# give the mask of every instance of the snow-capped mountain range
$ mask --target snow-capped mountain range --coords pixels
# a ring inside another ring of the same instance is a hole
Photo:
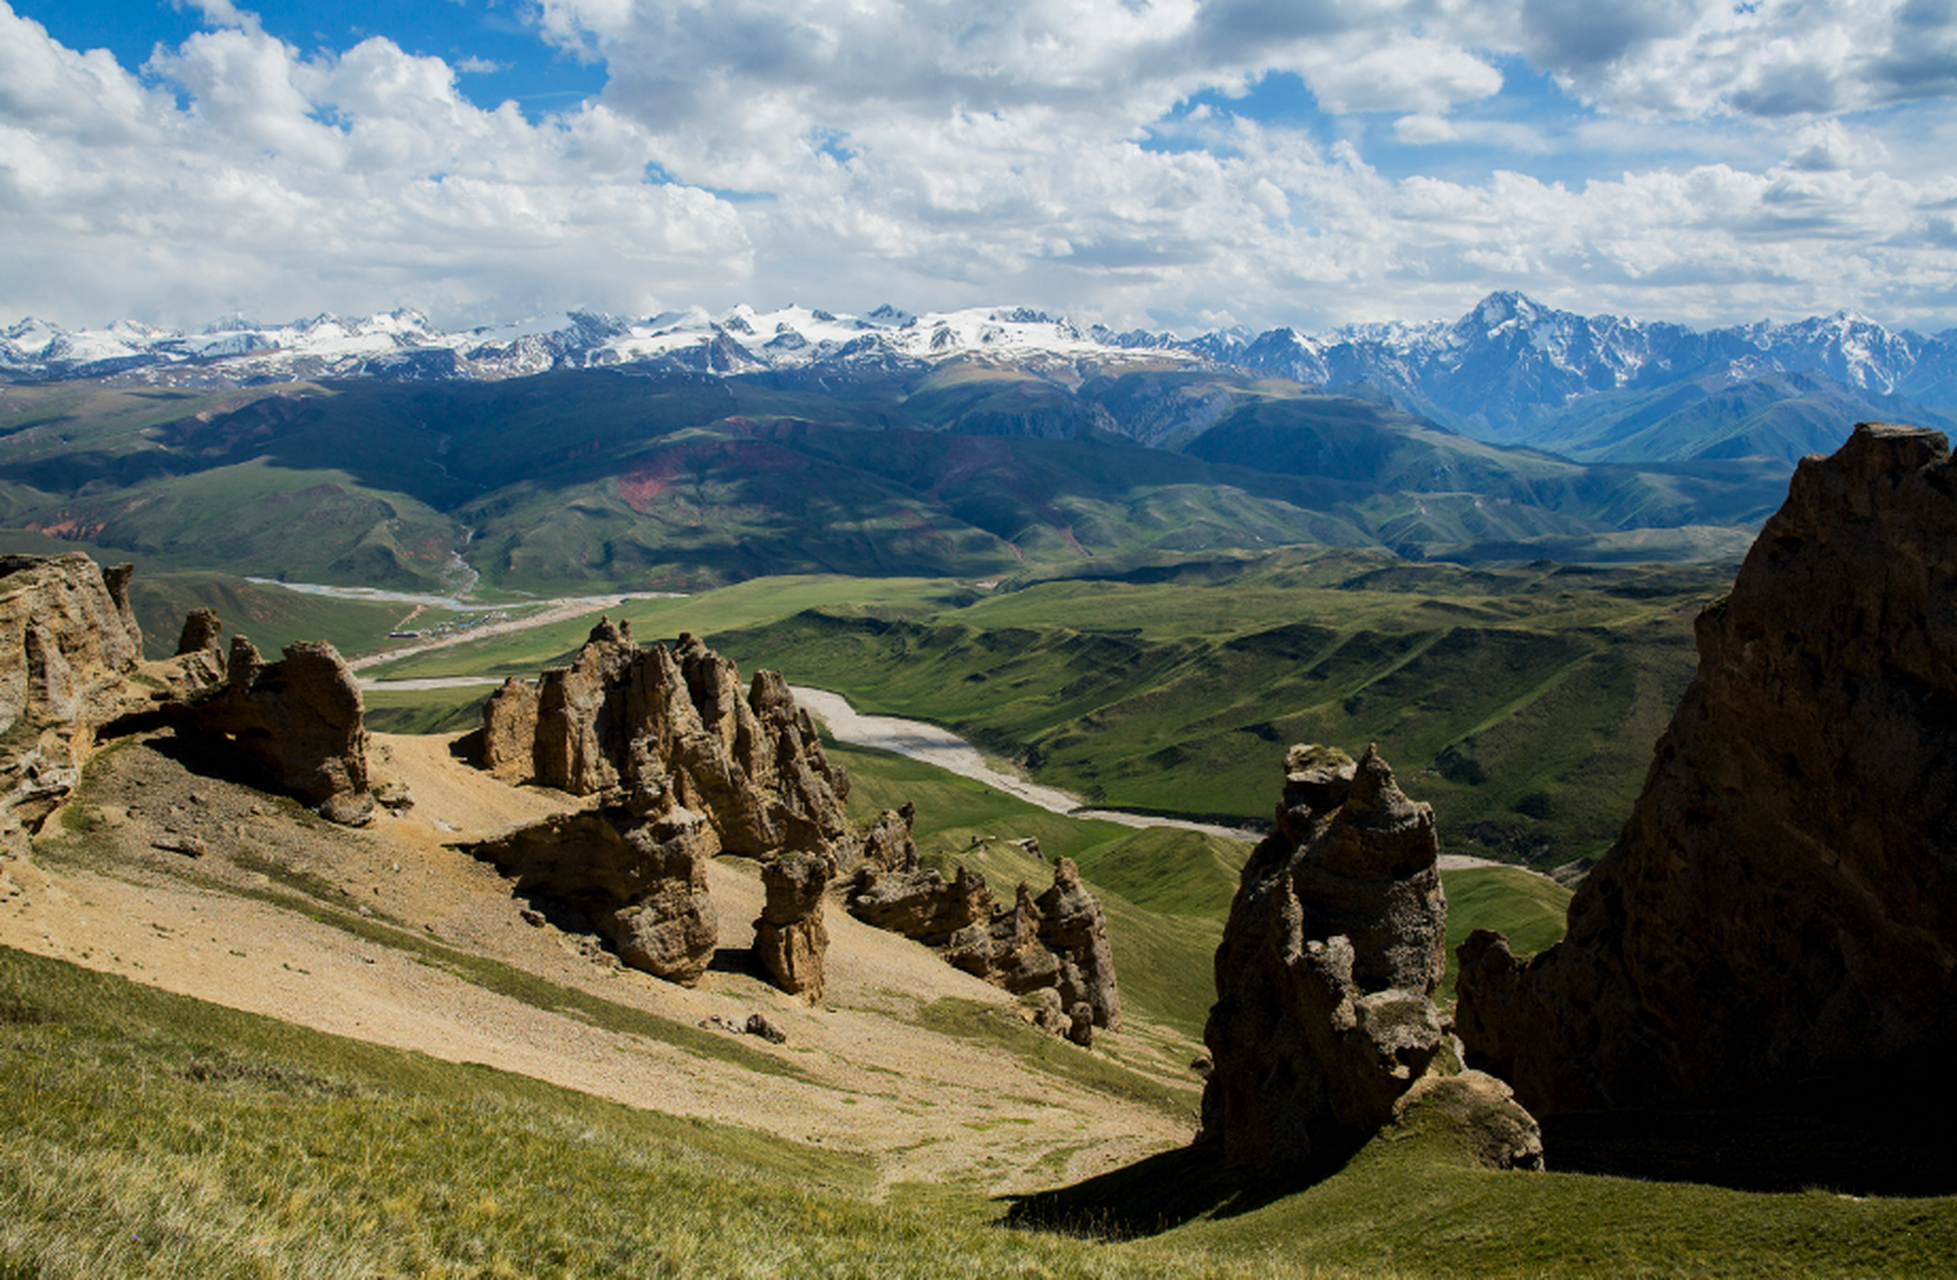
[[[1027,367],[1107,370],[1139,366],[1236,367],[1329,388],[1372,389],[1409,409],[1483,438],[1523,442],[1586,401],[1628,402],[1640,393],[1690,381],[1701,395],[1782,375],[1847,392],[1859,404],[1957,406],[1957,328],[1932,336],[1891,329],[1848,310],[1787,324],[1759,323],[1707,330],[1554,310],[1515,293],[1494,293],[1452,323],[1353,325],[1315,336],[1290,330],[1210,333],[1194,338],[1083,326],[1030,309],[975,309],[915,315],[884,306],[861,317],[793,306],[766,313],[743,305],[716,316],[697,309],[637,320],[580,312],[542,322],[444,332],[414,310],[400,310],[352,320],[329,315],[276,326],[231,318],[193,333],[121,321],[102,329],[68,330],[29,318],[0,331],[0,382],[32,383],[94,378],[204,386],[328,377],[488,380],[563,369],[637,365],[727,376],[777,371],[873,368],[902,373],[961,358]]]
[[[0,381],[37,382],[118,376],[160,382],[258,381],[270,378],[345,377],[498,379],[560,369],[647,364],[723,375],[833,363],[912,361],[925,364],[974,353],[1006,361],[1099,359],[1135,346],[1162,347],[1192,362],[1203,358],[1170,336],[1120,335],[1027,310],[976,309],[916,316],[886,306],[862,317],[792,306],[764,314],[741,305],[716,317],[698,309],[639,320],[576,312],[543,322],[445,332],[411,309],[350,320],[330,315],[274,326],[234,317],[193,333],[119,321],[103,329],[70,331],[30,317],[0,332]]]

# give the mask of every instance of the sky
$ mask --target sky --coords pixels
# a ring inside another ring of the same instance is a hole
[[[1934,333],[1957,325],[1957,0],[1373,0],[313,0],[0,0],[0,327],[29,315],[73,328],[124,319],[181,327],[242,314],[267,322],[412,307],[445,326],[513,322],[578,308],[636,317],[690,307],[946,310],[977,305],[1026,305],[1121,329],[1326,328],[1349,322],[1453,320],[1497,288],[1570,310],[1708,325],[1860,310],[1889,325]]]

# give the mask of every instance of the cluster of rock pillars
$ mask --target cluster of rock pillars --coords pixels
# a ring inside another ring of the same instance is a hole
[[[983,878],[960,867],[952,881],[919,864],[910,807],[885,811],[863,831],[847,820],[848,773],[828,761],[814,726],[778,672],[760,670],[744,691],[735,665],[689,634],[672,646],[635,644],[628,625],[601,621],[569,667],[546,670],[536,684],[512,678],[485,704],[482,765],[501,779],[598,797],[598,804],[472,846],[514,879],[517,892],[574,901],[607,933],[624,962],[675,982],[695,983],[714,957],[718,927],[704,872],[708,859],[724,853],[760,860],[766,902],[754,928],[753,952],[763,968],[783,990],[820,1000],[827,935],[822,914],[832,885],[852,916],[935,947],[956,967],[1035,1001],[1039,1024],[1088,1044],[1095,1028],[1119,1027],[1119,995],[1102,912],[1069,859],[1057,859],[1052,887],[1037,896],[1022,883],[1010,908],[998,904]]]
[[[1340,1157],[1413,1106],[1432,1105],[1467,1128],[1487,1164],[1541,1167],[1537,1114],[1645,1106],[1773,1083],[1957,1038],[1957,548],[1957,466],[1941,433],[1864,423],[1834,456],[1804,459],[1727,595],[1698,618],[1699,671],[1658,746],[1643,792],[1617,841],[1576,891],[1564,941],[1525,962],[1496,934],[1477,930],[1458,951],[1457,1005],[1444,1012],[1432,1000],[1445,968],[1446,911],[1432,809],[1406,797],[1378,752],[1293,747],[1272,834],[1250,856],[1218,950],[1201,1133],[1231,1163],[1266,1167]],[[920,868],[909,805],[857,830],[844,816],[849,785],[777,672],[760,671],[744,691],[734,665],[691,637],[646,647],[605,621],[568,667],[505,685],[486,705],[480,764],[505,781],[546,785],[596,802],[472,847],[532,897],[576,905],[629,964],[679,983],[696,982],[713,958],[719,933],[704,866],[722,852],[759,859],[766,893],[752,948],[781,988],[820,1000],[830,897],[862,921],[920,940],[961,969],[1027,997],[1040,1025],[1086,1044],[1121,1015],[1103,912],[1064,857],[1044,893],[1024,885],[1003,905],[979,875]],[[122,726],[159,722],[233,746],[240,760],[334,821],[357,824],[399,797],[369,784],[359,688],[329,644],[296,644],[268,664],[242,636],[220,650],[215,616],[193,613],[173,659],[146,663],[126,593],[130,572],[70,556],[0,558],[0,849],[21,845],[72,790],[97,738]]]

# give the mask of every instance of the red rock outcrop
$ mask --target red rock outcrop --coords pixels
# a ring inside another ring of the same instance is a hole
[[[1576,891],[1564,941],[1521,965],[1500,936],[1477,931],[1460,950],[1458,1027],[1471,1059],[1510,1080],[1523,1104],[1538,1113],[1637,1106],[1792,1080],[1836,1064],[1957,1037],[1957,469],[1941,433],[1864,423],[1834,456],[1803,459],[1783,507],[1763,528],[1728,595],[1697,620],[1700,669],[1657,748],[1644,790],[1617,841]]]
[[[1276,831],[1257,847],[1246,866],[1215,959],[1217,998],[1204,1033],[1213,1066],[1203,1097],[1201,1141],[1220,1143],[1227,1162],[1266,1167],[1342,1156],[1393,1118],[1395,1104],[1435,1058],[1445,1036],[1431,997],[1443,972],[1446,904],[1436,864],[1438,847],[1431,808],[1407,799],[1384,762],[1371,747],[1356,764],[1334,750],[1299,746],[1289,753]]]

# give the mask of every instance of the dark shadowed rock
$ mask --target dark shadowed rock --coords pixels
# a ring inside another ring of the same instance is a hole
[[[1957,468],[1941,433],[1864,423],[1835,455],[1802,460],[1782,509],[1763,527],[1728,596],[1698,618],[1699,671],[1660,742],[1643,791],[1613,848],[1591,869],[1571,902],[1566,939],[1523,965],[1498,936],[1478,931],[1460,950],[1458,1024],[1471,1060],[1510,1079],[1522,1104],[1543,1113],[1637,1106],[1792,1080],[1836,1064],[1957,1037],[1957,650]]]
[[[1397,1099],[1422,1075],[1442,1044],[1443,1030],[1430,997],[1442,973],[1446,907],[1436,863],[1438,849],[1430,807],[1409,801],[1373,748],[1356,763],[1325,748],[1294,747],[1286,760],[1286,783],[1274,833],[1258,846],[1247,864],[1214,962],[1218,996],[1204,1033],[1213,1064],[1203,1099],[1203,1140],[1220,1142],[1231,1163],[1267,1166],[1338,1157],[1391,1120]]]
[[[828,882],[828,864],[817,855],[792,852],[762,866],[765,900],[761,917],[755,922],[754,953],[778,986],[789,993],[803,995],[812,1003],[819,1003],[824,993],[824,959],[829,939],[823,921],[824,891]]]

